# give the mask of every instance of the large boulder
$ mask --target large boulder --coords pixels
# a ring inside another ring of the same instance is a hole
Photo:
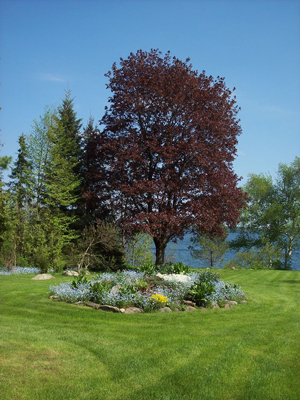
[[[38,275],[32,278],[32,280],[42,280],[55,279],[55,277],[50,274],[38,274]]]

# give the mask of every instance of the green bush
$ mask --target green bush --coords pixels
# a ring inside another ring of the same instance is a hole
[[[88,279],[86,277],[84,273],[83,273],[76,276],[75,276],[71,284],[71,286],[75,289],[77,289],[78,288],[80,284],[84,284],[88,283]]]
[[[98,298],[104,293],[110,290],[112,286],[112,285],[110,282],[106,281],[96,281],[98,282],[94,282],[90,285],[91,299],[93,301],[98,301]]]
[[[199,280],[190,288],[188,298],[195,302],[197,306],[205,306],[207,302],[207,296],[211,295],[214,291],[214,284],[210,282],[203,282]]]
[[[166,274],[186,274],[190,272],[191,271],[190,267],[185,264],[181,262],[177,262],[175,263],[171,262],[167,262],[163,264],[159,265],[154,265],[156,264],[150,263],[145,262],[140,264],[137,268],[137,270],[146,273],[150,275],[152,275],[159,272],[159,273]]]

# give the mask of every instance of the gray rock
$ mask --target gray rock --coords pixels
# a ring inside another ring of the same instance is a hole
[[[145,312],[141,309],[136,307],[128,307],[127,309],[126,307],[124,314],[131,314],[141,313]]]
[[[224,307],[226,309],[228,309],[232,307],[230,304],[226,303]]]
[[[228,301],[228,303],[231,307],[232,306],[239,304],[235,301]]]
[[[116,285],[112,287],[110,291],[111,294],[118,294],[120,290],[120,285]]]
[[[195,307],[188,305],[185,310],[186,311],[196,311],[197,309]]]
[[[220,308],[217,302],[216,301],[212,301],[212,307],[213,309],[217,309]]]
[[[183,300],[183,303],[190,306],[195,307],[196,305],[196,303],[192,301],[188,300]]]
[[[172,312],[172,310],[168,307],[163,307],[158,310],[161,312]]]
[[[101,305],[97,308],[100,310],[110,312],[116,313],[120,313],[120,309],[116,307],[108,305]]]
[[[38,274],[38,275],[32,278],[32,280],[42,280],[55,279],[55,277],[50,274]]]
[[[67,276],[79,276],[78,272],[74,271],[64,271],[62,274],[62,275]]]
[[[90,301],[85,304],[85,305],[92,308],[97,309],[99,309],[100,306],[101,305],[93,302],[91,302]]]

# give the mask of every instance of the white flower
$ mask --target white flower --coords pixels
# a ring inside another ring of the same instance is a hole
[[[166,281],[173,282],[188,282],[192,280],[192,279],[190,276],[181,274],[163,274],[159,273],[155,276],[162,279]]]

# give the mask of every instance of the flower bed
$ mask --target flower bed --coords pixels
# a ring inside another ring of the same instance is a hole
[[[237,302],[242,301],[245,295],[239,287],[223,282],[217,274],[207,271],[182,275],[176,274],[169,275],[153,274],[150,275],[142,272],[130,271],[129,270],[115,273],[103,273],[98,275],[90,281],[84,276],[75,277],[73,281],[67,283],[63,283],[57,286],[49,286],[51,297],[55,299],[72,303],[83,302],[93,302],[99,304],[112,306],[125,309],[131,306],[137,307],[146,312],[155,311],[167,306],[172,310],[184,310],[187,304],[192,304],[197,307],[211,307],[214,303],[223,308],[227,302],[233,300]]]
[[[13,268],[9,270],[8,268],[4,267],[2,268],[0,268],[0,275],[12,275],[31,274],[35,274],[40,273],[40,269],[39,268],[31,267],[11,267]]]

